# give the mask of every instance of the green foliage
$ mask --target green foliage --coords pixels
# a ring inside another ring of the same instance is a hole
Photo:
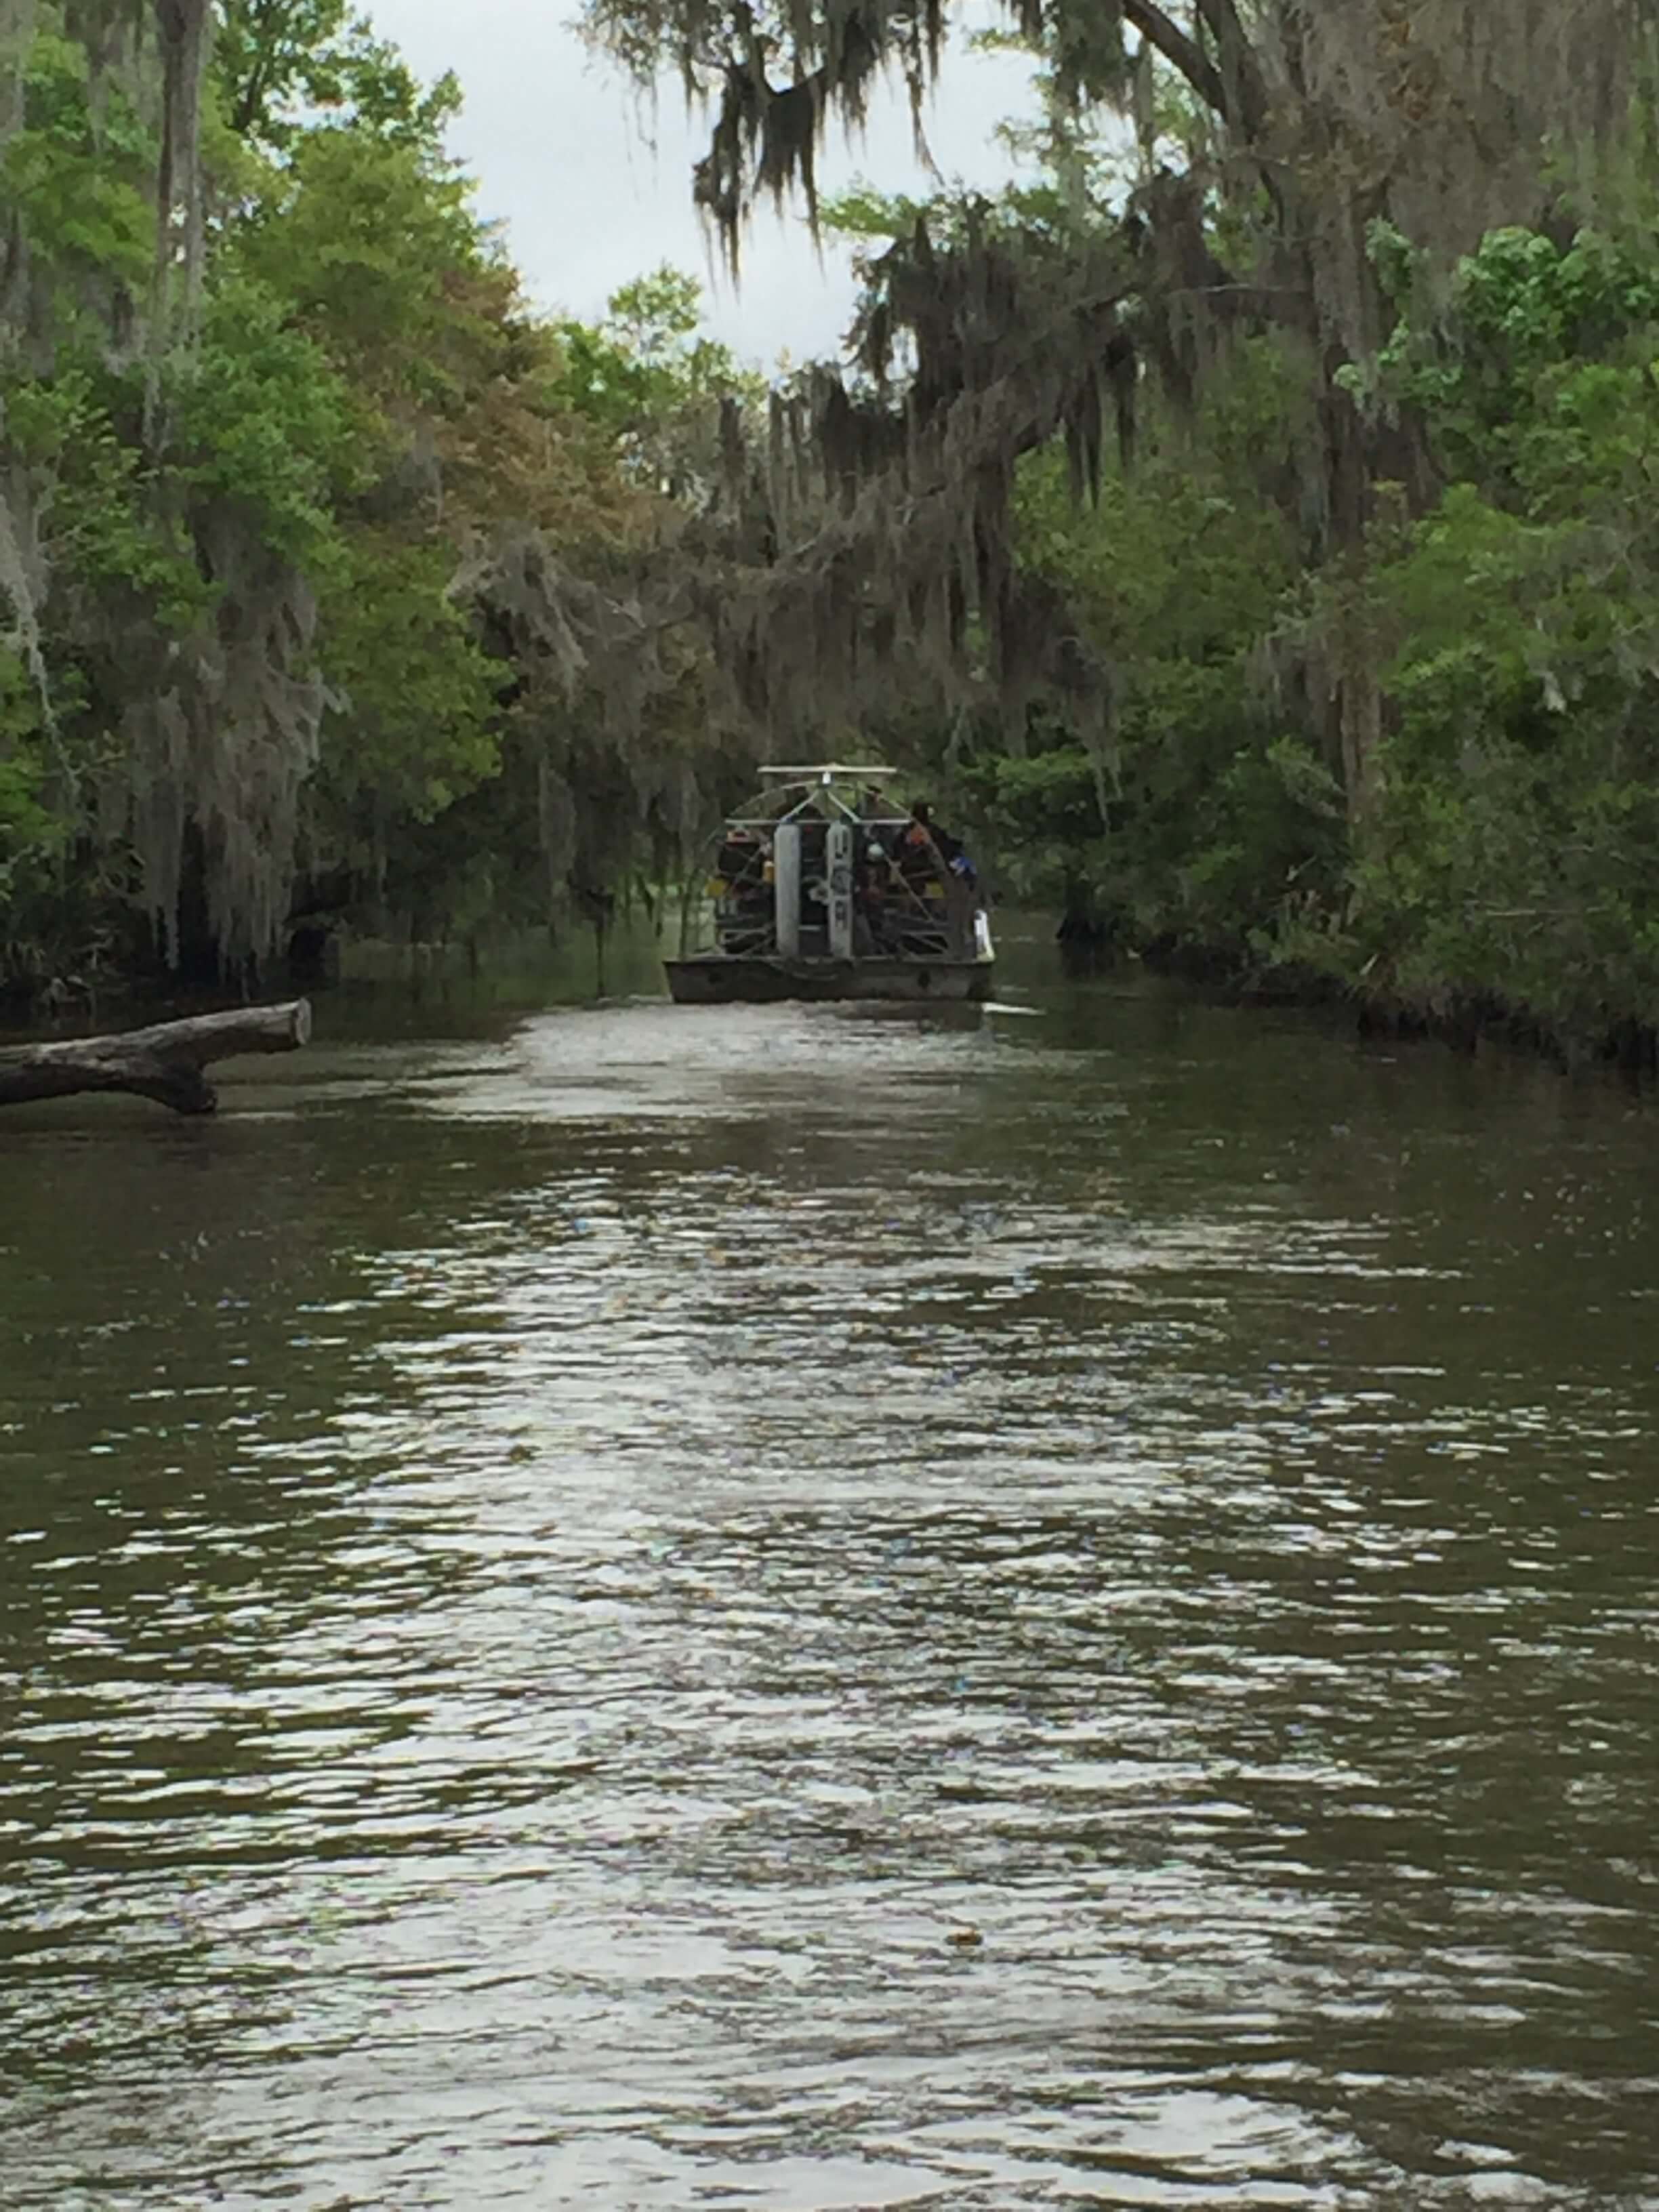
[[[1328,765],[1295,737],[1280,736],[1261,746],[1240,747],[1197,804],[1192,854],[1182,872],[1183,910],[1178,921],[1182,936],[1205,947],[1236,945],[1242,937],[1254,956],[1270,962],[1291,933],[1326,929],[1336,911],[1346,853],[1346,809],[1340,784]]]
[[[1645,463],[1654,411],[1651,368],[1659,328],[1659,269],[1648,249],[1625,246],[1587,231],[1565,249],[1536,233],[1508,229],[1489,236],[1478,252],[1459,264],[1449,302],[1437,315],[1404,314],[1379,361],[1382,387],[1393,401],[1421,409],[1431,424],[1437,447],[1458,477],[1484,483],[1510,498],[1530,503],[1553,492],[1559,501],[1576,501],[1589,486],[1616,491]]]
[[[548,645],[477,584],[477,549],[507,524],[550,566],[623,577],[715,503],[721,408],[757,404],[763,387],[704,332],[696,281],[665,265],[618,289],[598,324],[538,321],[441,146],[453,81],[425,88],[347,0],[222,0],[206,136],[211,186],[207,273],[188,338],[142,322],[158,258],[151,97],[141,76],[94,75],[86,45],[48,10],[0,178],[28,251],[27,304],[0,333],[0,481],[46,586],[28,609],[14,562],[0,637],[0,969],[50,973],[119,938],[137,877],[119,799],[130,713],[172,681],[173,665],[234,630],[250,588],[318,617],[293,623],[292,672],[319,679],[328,702],[301,816],[310,872],[361,913],[373,902],[436,930],[547,910],[549,866],[594,890],[673,862],[675,835],[644,795],[662,763],[720,773],[704,651],[688,631],[635,720],[606,720]],[[1090,663],[1113,671],[1111,725],[1082,744],[1054,698],[1033,698],[1018,732],[976,712],[912,744],[975,817],[976,854],[1000,882],[1130,941],[1198,944],[1248,966],[1292,960],[1419,1003],[1505,1002],[1580,1036],[1659,1016],[1659,275],[1650,230],[1493,233],[1437,290],[1415,240],[1376,222],[1370,253],[1396,325],[1377,356],[1340,374],[1374,424],[1412,423],[1440,475],[1412,517],[1389,495],[1368,544],[1312,574],[1304,454],[1330,427],[1297,348],[1249,317],[1230,325],[1195,409],[1179,413],[1144,388],[1134,465],[1105,457],[1097,499],[1080,505],[1060,451],[1025,453],[1014,473],[1015,584]],[[942,250],[975,235],[1054,259],[1121,216],[1128,161],[1058,100],[1042,135],[1045,174],[988,207],[918,204],[860,184],[823,213],[871,262],[926,221]],[[1379,800],[1357,836],[1340,791],[1339,627],[1310,618],[1337,608],[1364,622],[1386,668]],[[1198,134],[1191,97],[1159,70],[1135,89],[1140,162]],[[1202,219],[1218,258],[1243,258],[1241,198],[1220,193]],[[1048,52],[1059,80],[1092,84],[1110,54]],[[894,729],[938,719],[935,701],[895,702]]]
[[[911,234],[925,216],[931,223],[938,221],[938,209],[906,195],[884,193],[861,177],[842,192],[826,197],[819,204],[820,227],[834,234],[884,246]]]
[[[1659,456],[1659,264],[1650,250],[1584,233],[1570,245],[1513,230],[1493,235],[1463,264],[1442,311],[1404,314],[1382,359],[1382,391],[1420,410],[1461,477],[1393,553],[1379,579],[1400,643],[1389,680],[1398,714],[1388,750],[1388,793],[1376,842],[1357,868],[1357,939],[1374,973],[1408,997],[1523,1006],[1567,1036],[1595,1038],[1622,1021],[1659,1022],[1659,544],[1654,497]]]
[[[1024,568],[1058,591],[1089,647],[1112,664],[1117,692],[1114,740],[1097,758],[1034,721],[1027,757],[981,753],[965,779],[1011,887],[1131,941],[1182,934],[1242,949],[1291,890],[1331,891],[1339,871],[1323,789],[1316,805],[1255,692],[1249,658],[1296,577],[1292,545],[1280,517],[1253,495],[1252,471],[1283,424],[1279,365],[1265,353],[1243,361],[1237,387],[1188,437],[1156,418],[1134,468],[1107,467],[1097,502],[1080,507],[1072,495],[1061,456],[1045,452],[1023,465],[1016,495],[1019,553]]]
[[[52,489],[40,526],[47,566],[64,580],[64,595],[82,601],[102,592],[143,599],[163,626],[179,628],[203,603],[202,581],[191,559],[154,509],[145,457],[126,431],[123,417],[137,398],[116,378],[94,367],[66,364],[53,377],[0,380],[7,442],[14,462]]]
[[[548,388],[550,402],[590,423],[633,477],[678,496],[696,479],[711,441],[711,426],[720,403],[728,398],[751,404],[764,392],[761,380],[740,368],[728,348],[702,334],[702,289],[696,279],[666,264],[612,294],[604,319],[595,326],[567,319],[556,325],[561,363]]]
[[[70,825],[62,808],[52,802],[50,787],[62,771],[52,736],[43,725],[38,690],[21,656],[0,641],[0,989],[38,966],[40,948],[30,934],[33,918],[54,891],[70,841]]]
[[[383,527],[360,526],[345,533],[329,567],[323,593],[319,647],[334,701],[325,723],[316,807],[337,809],[359,845],[359,860],[373,850],[374,836],[400,816],[427,824],[496,771],[501,761],[494,709],[507,672],[486,658],[465,610],[448,592],[453,558],[440,541],[415,542]]]
[[[223,0],[203,131],[209,215],[205,271],[189,325],[145,326],[158,253],[151,58],[98,58],[49,10],[29,59],[22,125],[5,146],[0,179],[26,245],[24,278],[0,312],[0,481],[9,564],[0,581],[0,979],[68,974],[99,948],[134,957],[149,926],[133,906],[154,873],[127,798],[146,711],[197,686],[189,744],[213,763],[202,819],[236,833],[235,808],[317,750],[299,820],[308,872],[359,911],[418,913],[423,928],[479,920],[484,899],[545,914],[550,884],[540,799],[546,729],[560,720],[538,649],[478,599],[474,555],[498,528],[534,534],[549,557],[612,571],[648,536],[663,476],[692,467],[718,401],[751,390],[726,351],[703,335],[696,283],[665,268],[619,291],[601,328],[538,322],[440,142],[456,101],[453,79],[427,88],[344,0]],[[595,884],[660,829],[642,823],[623,732],[596,726],[583,737],[595,786],[622,793],[609,842],[577,856]],[[681,692],[654,711],[651,745],[702,743],[697,655],[689,648]],[[289,854],[260,852],[256,823],[247,861],[283,882]],[[228,682],[245,687],[222,715],[200,710]],[[274,704],[262,724],[260,654]],[[319,733],[306,720],[316,695],[326,700]],[[236,745],[264,745],[243,776]]]
[[[460,364],[474,337],[465,279],[488,265],[490,248],[468,203],[467,185],[417,146],[356,131],[323,128],[300,142],[267,201],[244,222],[229,248],[233,262],[284,303],[289,317],[319,346],[365,401],[389,410],[455,405],[464,396]]]
[[[1351,379],[1369,405],[1418,420],[1447,481],[1416,521],[1385,500],[1362,576],[1304,578],[1292,538],[1258,495],[1305,425],[1285,360],[1264,339],[1236,349],[1228,380],[1184,437],[1158,421],[1139,467],[1107,472],[1097,507],[1079,510],[1054,454],[1026,462],[1018,497],[1022,562],[1059,586],[1082,635],[1118,672],[1118,722],[1110,757],[1096,760],[1032,722],[1028,758],[981,751],[963,778],[1015,890],[1039,894],[1120,936],[1224,950],[1244,967],[1292,963],[1417,1008],[1522,1010],[1564,1038],[1593,1042],[1632,1022],[1659,1024],[1659,264],[1649,237],[1494,233],[1435,296],[1408,240],[1379,225],[1370,242],[1399,318],[1382,355]],[[1265,672],[1285,665],[1314,708],[1340,668],[1305,658],[1306,610],[1347,592],[1383,649],[1386,707],[1379,807],[1356,843],[1331,757],[1289,729]]]
[[[325,558],[335,542],[335,501],[366,484],[362,413],[351,391],[320,343],[294,325],[292,305],[270,287],[232,270],[210,288],[198,348],[181,370],[173,394],[174,479],[202,503],[239,510],[259,543],[303,568]]]
[[[0,880],[9,887],[20,865],[30,857],[54,852],[61,841],[61,826],[41,799],[48,766],[38,694],[20,654],[0,645]]]
[[[1112,849],[1100,767],[1079,746],[1061,738],[1044,743],[1041,730],[1036,738],[1042,749],[1020,757],[988,750],[971,758],[959,769],[957,781],[998,860],[1002,893],[1097,920],[1099,896],[1109,878]]]
[[[23,123],[0,155],[0,190],[34,252],[79,279],[92,276],[137,287],[149,274],[154,256],[154,222],[146,191],[156,155],[154,142],[118,88],[105,88],[94,118],[86,50],[73,39],[43,34],[34,41],[24,81]],[[58,307],[84,322],[85,305],[66,289],[58,295]]]
[[[367,15],[351,11],[348,0],[221,0],[213,67],[226,118],[236,134],[275,152],[289,153],[320,118],[431,153],[461,103],[458,81],[448,73],[429,88],[422,87],[393,45],[377,37]]]

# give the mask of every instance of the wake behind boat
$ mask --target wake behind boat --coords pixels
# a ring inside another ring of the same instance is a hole
[[[990,997],[994,961],[988,912],[972,866],[957,841],[933,824],[926,806],[902,807],[882,787],[892,769],[825,764],[765,768],[762,793],[726,820],[706,884],[693,885],[684,913],[680,957],[665,962],[672,996],[680,1003],[731,1003],[793,999],[983,1001]]]

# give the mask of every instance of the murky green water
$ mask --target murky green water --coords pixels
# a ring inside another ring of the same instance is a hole
[[[1221,1012],[1120,979],[1070,988],[1033,947],[1009,978],[1037,1012],[954,1029],[829,1010],[683,1011],[645,1001],[464,1024],[436,1003],[368,1024],[358,1003],[329,1002],[310,1054],[230,1072],[216,1125],[100,1100],[8,1114],[0,1195],[0,2203],[8,2208],[646,2206],[1659,2206],[1659,1252],[1651,1220],[1659,1115],[1525,1065],[1364,1048],[1298,1018]]]

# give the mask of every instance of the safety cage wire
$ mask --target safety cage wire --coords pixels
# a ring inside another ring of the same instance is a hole
[[[860,842],[855,848],[855,866],[867,894],[870,842],[882,847],[879,915],[866,896],[862,916],[869,955],[902,959],[946,958],[953,950],[948,906],[949,871],[931,832],[874,782],[875,771],[820,769],[771,772],[782,777],[726,819],[708,846],[715,940],[720,951],[732,956],[770,957],[778,951],[769,838],[786,823],[806,819],[849,822]],[[828,881],[817,876],[802,883],[806,901],[828,905]],[[860,783],[861,804],[850,804],[837,784]],[[905,868],[900,854],[918,851],[926,868]],[[918,827],[926,832],[920,848],[903,843]]]

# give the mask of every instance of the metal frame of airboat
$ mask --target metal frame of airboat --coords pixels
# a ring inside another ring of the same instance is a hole
[[[930,832],[927,850],[948,902],[943,913],[899,870],[888,887],[887,941],[877,949],[860,948],[854,896],[857,834],[908,830],[915,817],[888,798],[882,784],[896,772],[887,767],[830,763],[771,765],[759,769],[763,790],[725,820],[710,848],[723,852],[736,834],[764,835],[771,840],[769,860],[757,845],[754,860],[764,872],[749,888],[769,891],[770,907],[757,912],[747,943],[730,917],[715,919],[716,944],[698,952],[690,950],[699,878],[690,879],[682,904],[680,957],[665,963],[673,998],[686,1004],[793,998],[873,998],[915,1001],[981,1000],[989,997],[994,959],[981,906],[951,902],[951,874]],[[826,823],[822,893],[825,951],[803,950],[801,944],[802,840],[786,834],[805,817]],[[837,787],[856,786],[860,803],[850,801]]]

